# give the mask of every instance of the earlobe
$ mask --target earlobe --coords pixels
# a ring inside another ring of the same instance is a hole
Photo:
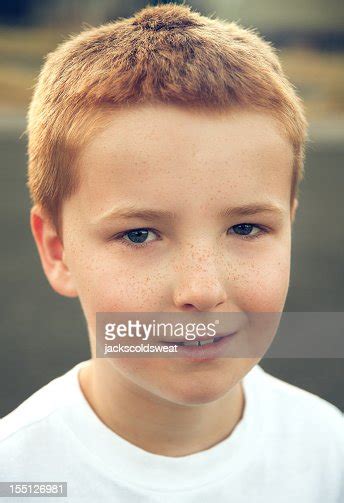
[[[44,272],[52,288],[58,293],[64,296],[71,297],[77,297],[78,295],[74,283],[72,275],[64,259],[64,250],[62,242],[51,219],[41,207],[36,205],[31,209],[30,218],[30,223],[32,232],[39,254]]]

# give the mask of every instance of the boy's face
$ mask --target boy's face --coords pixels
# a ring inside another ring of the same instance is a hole
[[[114,112],[108,126],[83,148],[79,162],[80,184],[76,193],[62,205],[63,246],[46,218],[40,221],[39,210],[33,210],[32,225],[45,271],[53,288],[63,295],[78,296],[87,319],[91,340],[95,338],[95,312],[282,312],[289,285],[292,213],[290,203],[293,155],[291,146],[272,117],[264,113],[241,110],[222,115],[161,105],[144,105]],[[223,395],[239,381],[259,359],[244,358],[192,361],[176,358],[119,358],[111,361],[121,375],[156,395],[178,403],[188,404],[209,402]],[[174,213],[174,218],[153,216],[122,217],[118,214],[134,207],[138,210]],[[149,230],[145,246],[134,242],[133,235],[122,234],[135,229]],[[270,211],[257,211],[248,216],[239,215],[240,206],[271,206]],[[238,224],[254,224],[248,236],[239,235]],[[233,208],[232,216],[218,216],[227,208]],[[99,359],[97,365],[106,365],[106,359]]]

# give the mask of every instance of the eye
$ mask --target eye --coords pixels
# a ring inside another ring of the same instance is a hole
[[[260,237],[262,234],[267,232],[268,231],[259,225],[248,223],[240,223],[242,224],[238,224],[231,227],[230,230],[232,229],[234,234],[239,235],[241,239],[254,239]],[[252,230],[255,230],[254,229],[258,230],[253,234],[252,235]]]
[[[150,228],[138,228],[136,229],[132,229],[121,233],[110,238],[110,240],[118,241],[131,248],[140,249],[144,248],[149,245],[151,241],[156,241],[153,239],[147,240],[150,233],[159,236],[158,232]],[[264,233],[269,232],[259,225],[248,223],[242,223],[233,226],[229,229],[231,234],[235,234],[241,239],[250,240],[258,238]],[[253,234],[251,233],[256,228],[256,232]]]
[[[147,238],[150,233],[157,234],[157,232],[152,229],[148,228],[140,228],[136,229],[132,229],[128,231],[121,233],[111,239],[119,241],[125,245],[134,248],[143,248],[149,245],[149,241],[147,241]]]

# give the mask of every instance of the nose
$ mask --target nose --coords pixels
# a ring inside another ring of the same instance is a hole
[[[199,250],[198,252],[185,252],[186,258],[185,260],[179,255],[177,270],[177,280],[174,288],[173,299],[175,307],[179,310],[185,310],[212,311],[218,306],[225,303],[227,299],[227,294],[225,286],[225,275],[221,271],[220,262],[218,256],[212,252]]]

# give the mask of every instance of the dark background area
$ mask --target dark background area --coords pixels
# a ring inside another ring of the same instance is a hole
[[[43,56],[69,33],[80,31],[83,22],[97,24],[118,16],[128,16],[148,2],[142,1],[58,1],[1,1],[0,8],[1,61],[0,66],[0,138],[1,156],[0,215],[1,225],[0,274],[2,289],[0,329],[1,344],[0,363],[0,417],[5,415],[36,390],[80,361],[89,358],[87,330],[78,300],[62,298],[52,290],[45,278],[29,227],[30,202],[26,186],[26,137],[21,135],[25,128],[25,114],[35,78],[43,61]],[[299,207],[293,231],[291,281],[285,311],[327,312],[344,311],[344,228],[343,224],[344,214],[344,143],[343,48],[342,3],[334,1],[306,0],[283,2],[265,0],[260,2],[236,1],[230,8],[228,1],[202,1],[188,3],[204,14],[216,13],[219,17],[241,21],[243,25],[258,26],[262,34],[277,43],[284,67],[305,101],[311,128],[311,139],[306,158],[306,176],[301,186]],[[343,359],[266,359],[261,362],[262,367],[277,377],[315,393],[344,410],[343,378],[344,372]]]

